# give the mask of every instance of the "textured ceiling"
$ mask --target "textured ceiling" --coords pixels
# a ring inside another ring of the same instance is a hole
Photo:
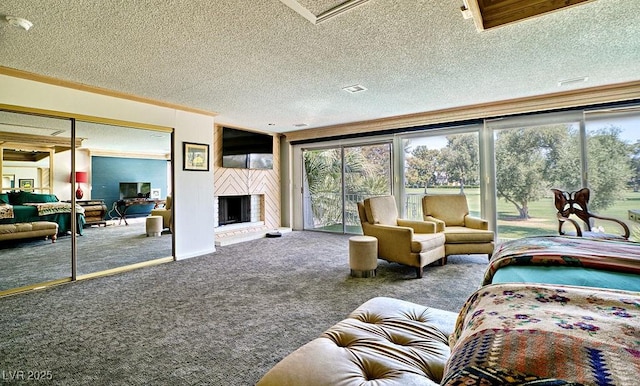
[[[599,0],[492,30],[477,32],[472,20],[463,19],[460,10],[463,0],[370,0],[342,14],[315,25],[278,0],[218,0],[214,1],[146,0],[2,0],[0,14],[24,17],[35,24],[28,33],[0,21],[0,66],[12,68],[219,113],[216,122],[275,132],[300,130],[294,125],[304,123],[310,128],[556,92],[576,88],[640,80],[640,0]],[[318,13],[339,0],[302,0],[298,2]],[[341,88],[358,83],[368,90],[351,95]],[[558,81],[586,76],[589,80],[560,87]]]

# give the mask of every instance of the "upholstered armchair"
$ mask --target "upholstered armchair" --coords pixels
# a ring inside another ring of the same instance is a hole
[[[493,255],[495,232],[488,230],[488,221],[476,217],[470,216],[466,196],[462,194],[428,194],[422,198],[423,220],[436,223],[438,231],[443,231],[446,239],[445,248],[445,255],[466,254],[488,254],[489,258]]]
[[[423,267],[440,259],[444,265],[444,246],[445,238],[442,232],[436,232],[436,224],[428,221],[411,220],[398,218],[396,202],[393,196],[382,196],[365,199],[363,203],[357,203],[362,228],[364,235],[376,237],[378,241],[378,257],[385,260],[415,267],[418,279],[423,276]]]
[[[164,208],[160,208],[152,209],[150,215],[157,216],[161,216],[163,219],[163,229],[171,228],[172,200],[171,195],[166,197]]]
[[[628,226],[623,222],[615,218],[600,216],[589,212],[587,205],[590,197],[590,191],[587,187],[574,192],[568,192],[555,189],[551,189],[554,194],[554,204],[558,210],[557,215],[559,223],[558,231],[560,235],[569,235],[581,237],[585,237],[611,239],[621,239],[628,240],[630,233]],[[612,234],[592,229],[593,224],[595,220],[601,220],[616,224],[616,227],[622,234]],[[584,223],[584,231],[578,222],[570,217],[574,215]],[[569,223],[573,225],[567,232],[563,227],[564,223]],[[570,229],[575,227],[575,232]]]

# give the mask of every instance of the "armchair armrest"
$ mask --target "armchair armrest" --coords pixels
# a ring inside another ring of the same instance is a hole
[[[466,227],[475,229],[484,230],[488,230],[488,221],[486,220],[475,217],[468,215],[467,214],[464,218],[464,223]]]
[[[629,239],[630,231],[627,225],[623,222],[619,220],[614,218],[601,216],[592,213],[591,212],[590,217],[602,220],[618,223],[616,224],[620,225],[623,230],[623,235],[622,235],[625,239]]]
[[[435,223],[436,227],[436,231],[435,233],[439,232],[443,232],[445,229],[445,222],[432,216],[423,216],[425,221],[431,222]]]
[[[397,219],[398,226],[409,227],[413,229],[414,233],[436,233],[436,223],[429,221],[414,220],[402,219]]]
[[[363,233],[366,235],[378,238],[379,243],[389,242],[395,244],[405,244],[410,245],[413,238],[413,229],[409,227],[394,226],[390,225],[373,224],[363,223]]]
[[[362,225],[364,234],[370,236],[376,237],[378,240],[378,253],[380,258],[388,259],[394,256],[409,256],[411,252],[411,244],[414,232],[412,228],[408,227],[363,223]]]

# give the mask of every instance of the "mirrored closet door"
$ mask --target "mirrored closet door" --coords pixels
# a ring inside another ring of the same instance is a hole
[[[172,256],[171,211],[171,149],[172,145],[171,132],[78,121],[76,125],[76,137],[83,142],[76,150],[76,178],[78,182],[75,193],[77,202],[84,212],[84,224],[80,225],[82,235],[77,238],[77,273],[79,277]]]
[[[71,118],[59,118],[21,112],[0,110],[0,173],[2,177],[0,196],[0,295],[103,274],[148,264],[173,260],[172,213],[171,203],[172,183],[172,129],[160,127],[114,125],[111,121],[97,118],[92,122],[81,122]]]
[[[28,288],[52,282],[71,280],[72,242],[70,235],[72,224],[72,215],[70,199],[71,191],[70,177],[71,163],[71,120],[4,111],[0,110],[0,173],[2,177],[2,189],[0,193],[0,293],[21,287]]]

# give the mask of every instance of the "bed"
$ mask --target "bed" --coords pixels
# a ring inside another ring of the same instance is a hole
[[[24,223],[42,221],[48,221],[58,223],[58,234],[63,235],[71,230],[71,203],[65,202],[60,202],[56,196],[52,194],[40,194],[20,191],[0,194],[0,224],[7,224]],[[85,223],[84,208],[76,204],[77,229],[77,233],[81,235]]]
[[[614,385],[637,385],[640,374],[640,296],[638,292],[583,287],[519,283],[489,284],[479,289],[467,301],[458,316],[454,333],[449,336],[451,355],[446,366],[442,385]]]
[[[599,239],[565,236],[535,236],[505,242],[498,246],[490,261],[482,284],[514,282],[559,284],[640,291],[640,243],[627,241]]]

